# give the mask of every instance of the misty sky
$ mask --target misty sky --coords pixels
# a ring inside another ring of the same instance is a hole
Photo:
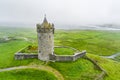
[[[110,23],[119,24],[120,22],[120,0],[0,0],[0,23],[11,23],[32,24],[41,23],[43,19],[45,13],[47,15],[48,21],[57,24],[63,24],[72,25],[77,24],[75,25],[86,24],[93,24]]]

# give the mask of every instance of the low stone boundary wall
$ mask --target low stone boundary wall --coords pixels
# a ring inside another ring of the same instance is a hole
[[[75,55],[57,55],[55,54],[49,55],[50,60],[53,61],[74,61],[78,59],[79,58],[83,57],[86,53],[86,51],[82,51],[82,52],[74,54]],[[37,54],[32,53],[34,54],[30,53],[32,54],[25,53],[16,53],[14,57],[15,57],[15,60],[27,59],[32,58],[38,58],[38,54]]]
[[[103,80],[106,75],[107,77],[108,73],[101,67],[99,66],[101,65],[97,65],[99,64],[92,59],[87,56],[83,57],[88,60],[94,64],[95,67],[96,65],[96,69],[101,70],[99,71],[103,71],[97,76],[96,76],[94,80]]]
[[[81,57],[83,57],[86,53],[86,51],[82,51],[82,52],[74,54],[75,55],[58,55],[54,54],[50,55],[50,60],[55,61],[74,61]]]
[[[32,58],[38,58],[38,54],[34,54],[33,52],[33,54],[23,53],[16,53],[14,57],[15,57],[15,60],[27,59]]]
[[[86,53],[86,51],[79,52],[77,49],[71,47],[63,46],[55,46],[55,48],[68,48],[72,49],[76,51],[77,52],[73,54],[75,55],[59,55],[53,54],[49,55],[50,62],[51,61],[74,61],[78,59],[79,58],[83,57]],[[32,58],[37,58],[38,60],[38,54],[34,53],[22,53],[21,51],[28,47],[28,46],[20,50],[16,53],[15,54],[14,56],[15,60],[27,59]]]

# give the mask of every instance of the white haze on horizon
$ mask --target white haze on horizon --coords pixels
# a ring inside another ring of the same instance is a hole
[[[43,19],[45,13],[47,16],[48,21],[53,23],[57,26],[62,25],[74,25],[78,26],[82,24],[119,24],[120,26],[120,0],[0,0],[0,25],[4,25],[5,24],[9,26],[10,25],[23,25],[29,26],[29,25],[33,26],[37,23],[41,23]]]

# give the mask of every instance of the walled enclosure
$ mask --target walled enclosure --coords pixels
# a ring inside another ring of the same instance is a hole
[[[38,54],[33,54],[23,53],[20,51],[15,54],[15,59],[17,60],[22,59],[35,58],[39,59],[43,61],[74,61],[81,57],[83,57],[86,53],[86,51],[78,52],[73,55],[58,55],[54,54],[54,33],[55,27],[54,29],[54,24],[52,24],[48,23],[47,18],[46,20],[46,16],[45,16],[42,24],[38,24],[36,25],[37,29],[38,44]]]
[[[49,61],[73,61],[77,60],[77,59],[82,57],[85,56],[86,52],[87,51],[84,51],[76,53],[73,55],[62,55],[50,54],[49,57]],[[35,58],[38,59],[38,54],[37,54],[32,53],[34,54],[30,53],[32,54],[18,52],[15,54],[15,59],[18,60],[27,59],[31,58]]]

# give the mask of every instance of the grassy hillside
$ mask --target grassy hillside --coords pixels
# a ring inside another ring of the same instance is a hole
[[[95,66],[89,61],[85,59],[82,58],[74,62],[50,62],[48,65],[56,69],[61,73],[62,73],[65,79],[66,80],[80,80],[78,79],[83,80],[89,80],[87,79],[91,80],[94,80],[96,76],[97,77],[100,73],[102,71],[97,71],[99,70],[95,69]]]
[[[109,55],[120,52],[120,32],[116,31],[96,31],[82,30],[84,31],[78,30],[56,30],[54,40],[55,38],[55,45],[58,46],[67,46],[75,48],[81,51],[82,50],[87,50],[87,56],[91,58],[99,64],[108,74],[109,75],[105,77],[105,80],[118,80],[120,79],[119,74],[120,76],[120,71],[119,66],[120,68],[120,62],[115,61],[98,56],[100,55],[104,56],[105,55]],[[31,29],[13,28],[2,28],[4,27],[0,28],[0,69],[9,67],[25,65],[33,64],[38,65],[46,65],[44,62],[36,59],[17,60],[14,60],[14,53],[15,53],[22,48],[28,45],[37,45],[37,38],[35,30]],[[74,62],[48,62],[47,65],[57,70],[64,76],[65,80],[92,80],[101,73],[97,70],[91,62],[85,59],[82,58]],[[14,80],[20,76],[24,76],[22,75],[25,74],[25,78],[27,78],[27,73],[32,72],[30,73],[31,77],[33,74],[40,74],[41,76],[41,72],[37,71],[39,72],[37,73],[36,70],[30,70],[22,70],[18,71],[18,73],[15,71],[5,72],[0,73],[0,80],[1,78],[1,77],[5,77],[7,74],[8,78],[13,76],[11,75],[15,73],[16,77]],[[56,53],[65,55],[64,54],[64,52],[72,54],[73,52],[74,51],[63,49],[61,48],[62,51],[60,53],[60,50],[56,49]],[[117,57],[117,60],[119,60],[119,57]],[[22,73],[23,73],[23,74],[19,74],[19,72]],[[5,80],[10,80],[6,78]],[[48,75],[45,76],[49,76],[49,73]],[[43,74],[45,73],[43,72],[42,72]],[[6,38],[7,35],[7,40]]]
[[[97,62],[101,67],[107,71],[108,75],[108,76],[105,77],[105,80],[119,80],[120,78],[119,74],[120,76],[120,62],[115,61],[108,59],[95,55],[91,54],[87,54],[87,56],[91,58]]]
[[[58,80],[52,73],[45,71],[33,69],[19,69],[21,70],[16,70],[10,71],[0,72],[0,80]]]

